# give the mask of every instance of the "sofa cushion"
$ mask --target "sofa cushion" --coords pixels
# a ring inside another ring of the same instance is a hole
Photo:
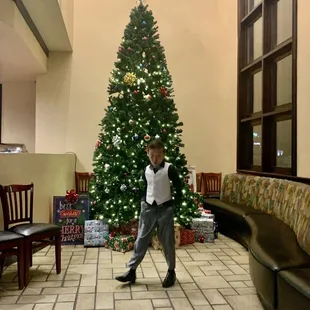
[[[275,271],[288,268],[301,267],[310,267],[310,256],[306,254],[298,244],[294,231],[282,221],[271,215],[261,213],[251,214],[247,214],[244,218],[251,229],[252,233],[249,245],[249,249],[255,258],[263,265]]]
[[[214,199],[210,198],[211,199],[205,199],[205,202],[207,205],[211,210],[212,211],[216,213],[225,213],[230,216],[231,216],[239,220],[243,220],[243,217],[248,214],[253,213],[261,213],[261,211],[250,208],[243,204],[236,204],[224,201],[218,199]]]
[[[310,299],[310,268],[302,268],[300,269],[296,269],[284,270],[279,273],[279,277],[280,277],[291,286],[301,293],[306,297]],[[309,304],[310,304],[310,300],[309,300]]]

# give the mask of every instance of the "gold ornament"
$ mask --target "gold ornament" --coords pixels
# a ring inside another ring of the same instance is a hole
[[[131,86],[136,82],[137,78],[135,74],[133,73],[127,73],[124,77],[124,82],[129,85]]]

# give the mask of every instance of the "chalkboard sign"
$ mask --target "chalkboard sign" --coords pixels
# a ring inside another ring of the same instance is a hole
[[[84,228],[85,220],[89,220],[89,199],[88,195],[80,195],[76,202],[73,204],[66,201],[64,196],[54,196],[54,204],[53,202],[54,210],[54,224],[61,226],[62,244],[70,244],[75,245],[84,243]]]

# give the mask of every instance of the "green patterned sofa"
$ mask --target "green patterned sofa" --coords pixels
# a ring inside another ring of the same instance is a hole
[[[297,310],[310,309],[310,186],[303,184],[286,180],[238,174],[231,174],[224,177],[220,199],[206,199],[206,207],[214,213],[219,225],[219,231],[235,239],[249,250],[250,273],[254,284],[265,309]]]

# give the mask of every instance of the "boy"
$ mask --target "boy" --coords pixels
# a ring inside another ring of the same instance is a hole
[[[175,268],[174,210],[173,205],[179,203],[182,192],[182,184],[176,169],[170,164],[164,161],[165,153],[165,148],[163,142],[159,139],[155,139],[149,144],[147,153],[151,164],[147,166],[142,176],[146,186],[146,190],[141,201],[141,210],[139,224],[138,236],[134,248],[134,252],[127,266],[131,269],[123,275],[115,278],[121,282],[128,282],[135,283],[136,277],[136,269],[143,259],[147,251],[152,235],[154,228],[157,227],[158,237],[163,249],[164,254],[168,265],[168,272],[163,282],[162,286],[166,288],[174,285],[176,279]],[[176,196],[173,202],[172,197],[170,182],[171,180],[176,192]]]

